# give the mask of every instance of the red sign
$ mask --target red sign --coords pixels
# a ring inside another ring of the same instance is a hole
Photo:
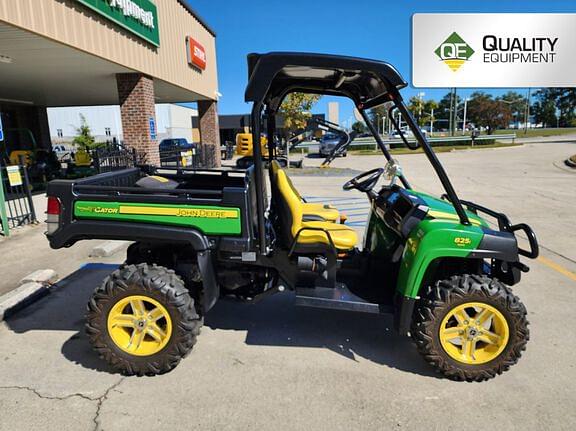
[[[189,35],[186,39],[187,51],[188,59],[188,63],[202,70],[206,69],[206,53],[204,47],[197,41]]]

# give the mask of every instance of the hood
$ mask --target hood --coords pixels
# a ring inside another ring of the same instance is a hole
[[[411,190],[410,193],[422,199],[429,208],[428,216],[436,219],[451,220],[458,221],[459,218],[453,205],[448,201],[440,199],[428,194]],[[473,225],[489,227],[488,223],[481,217],[466,209],[466,213]]]

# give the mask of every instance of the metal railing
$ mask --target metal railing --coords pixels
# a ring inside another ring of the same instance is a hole
[[[32,198],[30,184],[26,168],[23,163],[18,165],[4,166],[0,164],[0,219],[1,227],[0,232],[5,236],[9,236],[10,230],[28,224],[36,223],[37,219]]]
[[[160,167],[165,168],[198,168],[202,167],[202,162],[200,150],[199,148],[192,148],[188,149],[173,149],[159,152],[160,160]]]
[[[119,144],[115,145],[112,145],[97,149],[93,153],[93,159],[94,167],[97,173],[111,172],[133,167],[137,166],[137,152],[133,149],[129,149]]]
[[[448,145],[453,142],[456,145],[473,145],[476,143],[481,146],[483,141],[501,140],[510,140],[513,144],[517,136],[514,132],[510,134],[488,135],[481,135],[474,137],[468,135],[462,136],[450,136],[428,137],[427,139],[434,148],[435,144],[442,143]],[[365,147],[370,145],[374,145],[374,150],[378,149],[377,143],[373,137],[368,137],[364,138],[357,138],[347,147]],[[388,147],[403,147],[404,145],[401,138],[383,140]],[[295,149],[315,147],[319,145],[319,143],[301,143]],[[415,142],[414,137],[407,137],[408,142]]]

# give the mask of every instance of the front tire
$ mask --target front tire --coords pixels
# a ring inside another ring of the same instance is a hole
[[[437,282],[432,286],[428,287],[416,307],[411,333],[418,350],[430,364],[449,378],[458,381],[474,381],[478,382],[490,379],[506,371],[518,361],[529,339],[529,333],[525,307],[507,286],[498,281],[483,275],[461,275]]]
[[[115,369],[126,375],[153,375],[166,373],[176,367],[182,358],[188,355],[196,341],[202,322],[194,307],[194,302],[180,277],[171,270],[159,266],[142,263],[137,265],[126,265],[115,271],[96,289],[88,304],[88,310],[86,316],[86,331],[91,344],[101,357]]]

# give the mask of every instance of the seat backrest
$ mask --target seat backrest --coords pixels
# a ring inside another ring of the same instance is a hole
[[[303,213],[302,202],[300,197],[295,191],[287,175],[280,167],[277,161],[274,160],[270,162],[270,178],[272,193],[272,206],[277,223],[283,238],[286,243],[290,243],[296,235],[301,226]]]
[[[302,202],[298,195],[294,191],[286,174],[281,168],[278,172],[278,179],[277,184],[280,194],[279,198],[283,201],[287,208],[286,208],[285,212],[289,213],[289,221],[286,217],[282,221],[290,227],[292,237],[295,237],[301,227],[303,213]]]
[[[289,185],[293,193],[297,196],[300,201],[304,202],[304,201],[301,195],[295,187],[292,182],[289,176],[283,170],[280,165],[275,159],[270,162],[270,179],[271,183],[276,184],[278,176],[278,171],[283,171],[285,175]]]

